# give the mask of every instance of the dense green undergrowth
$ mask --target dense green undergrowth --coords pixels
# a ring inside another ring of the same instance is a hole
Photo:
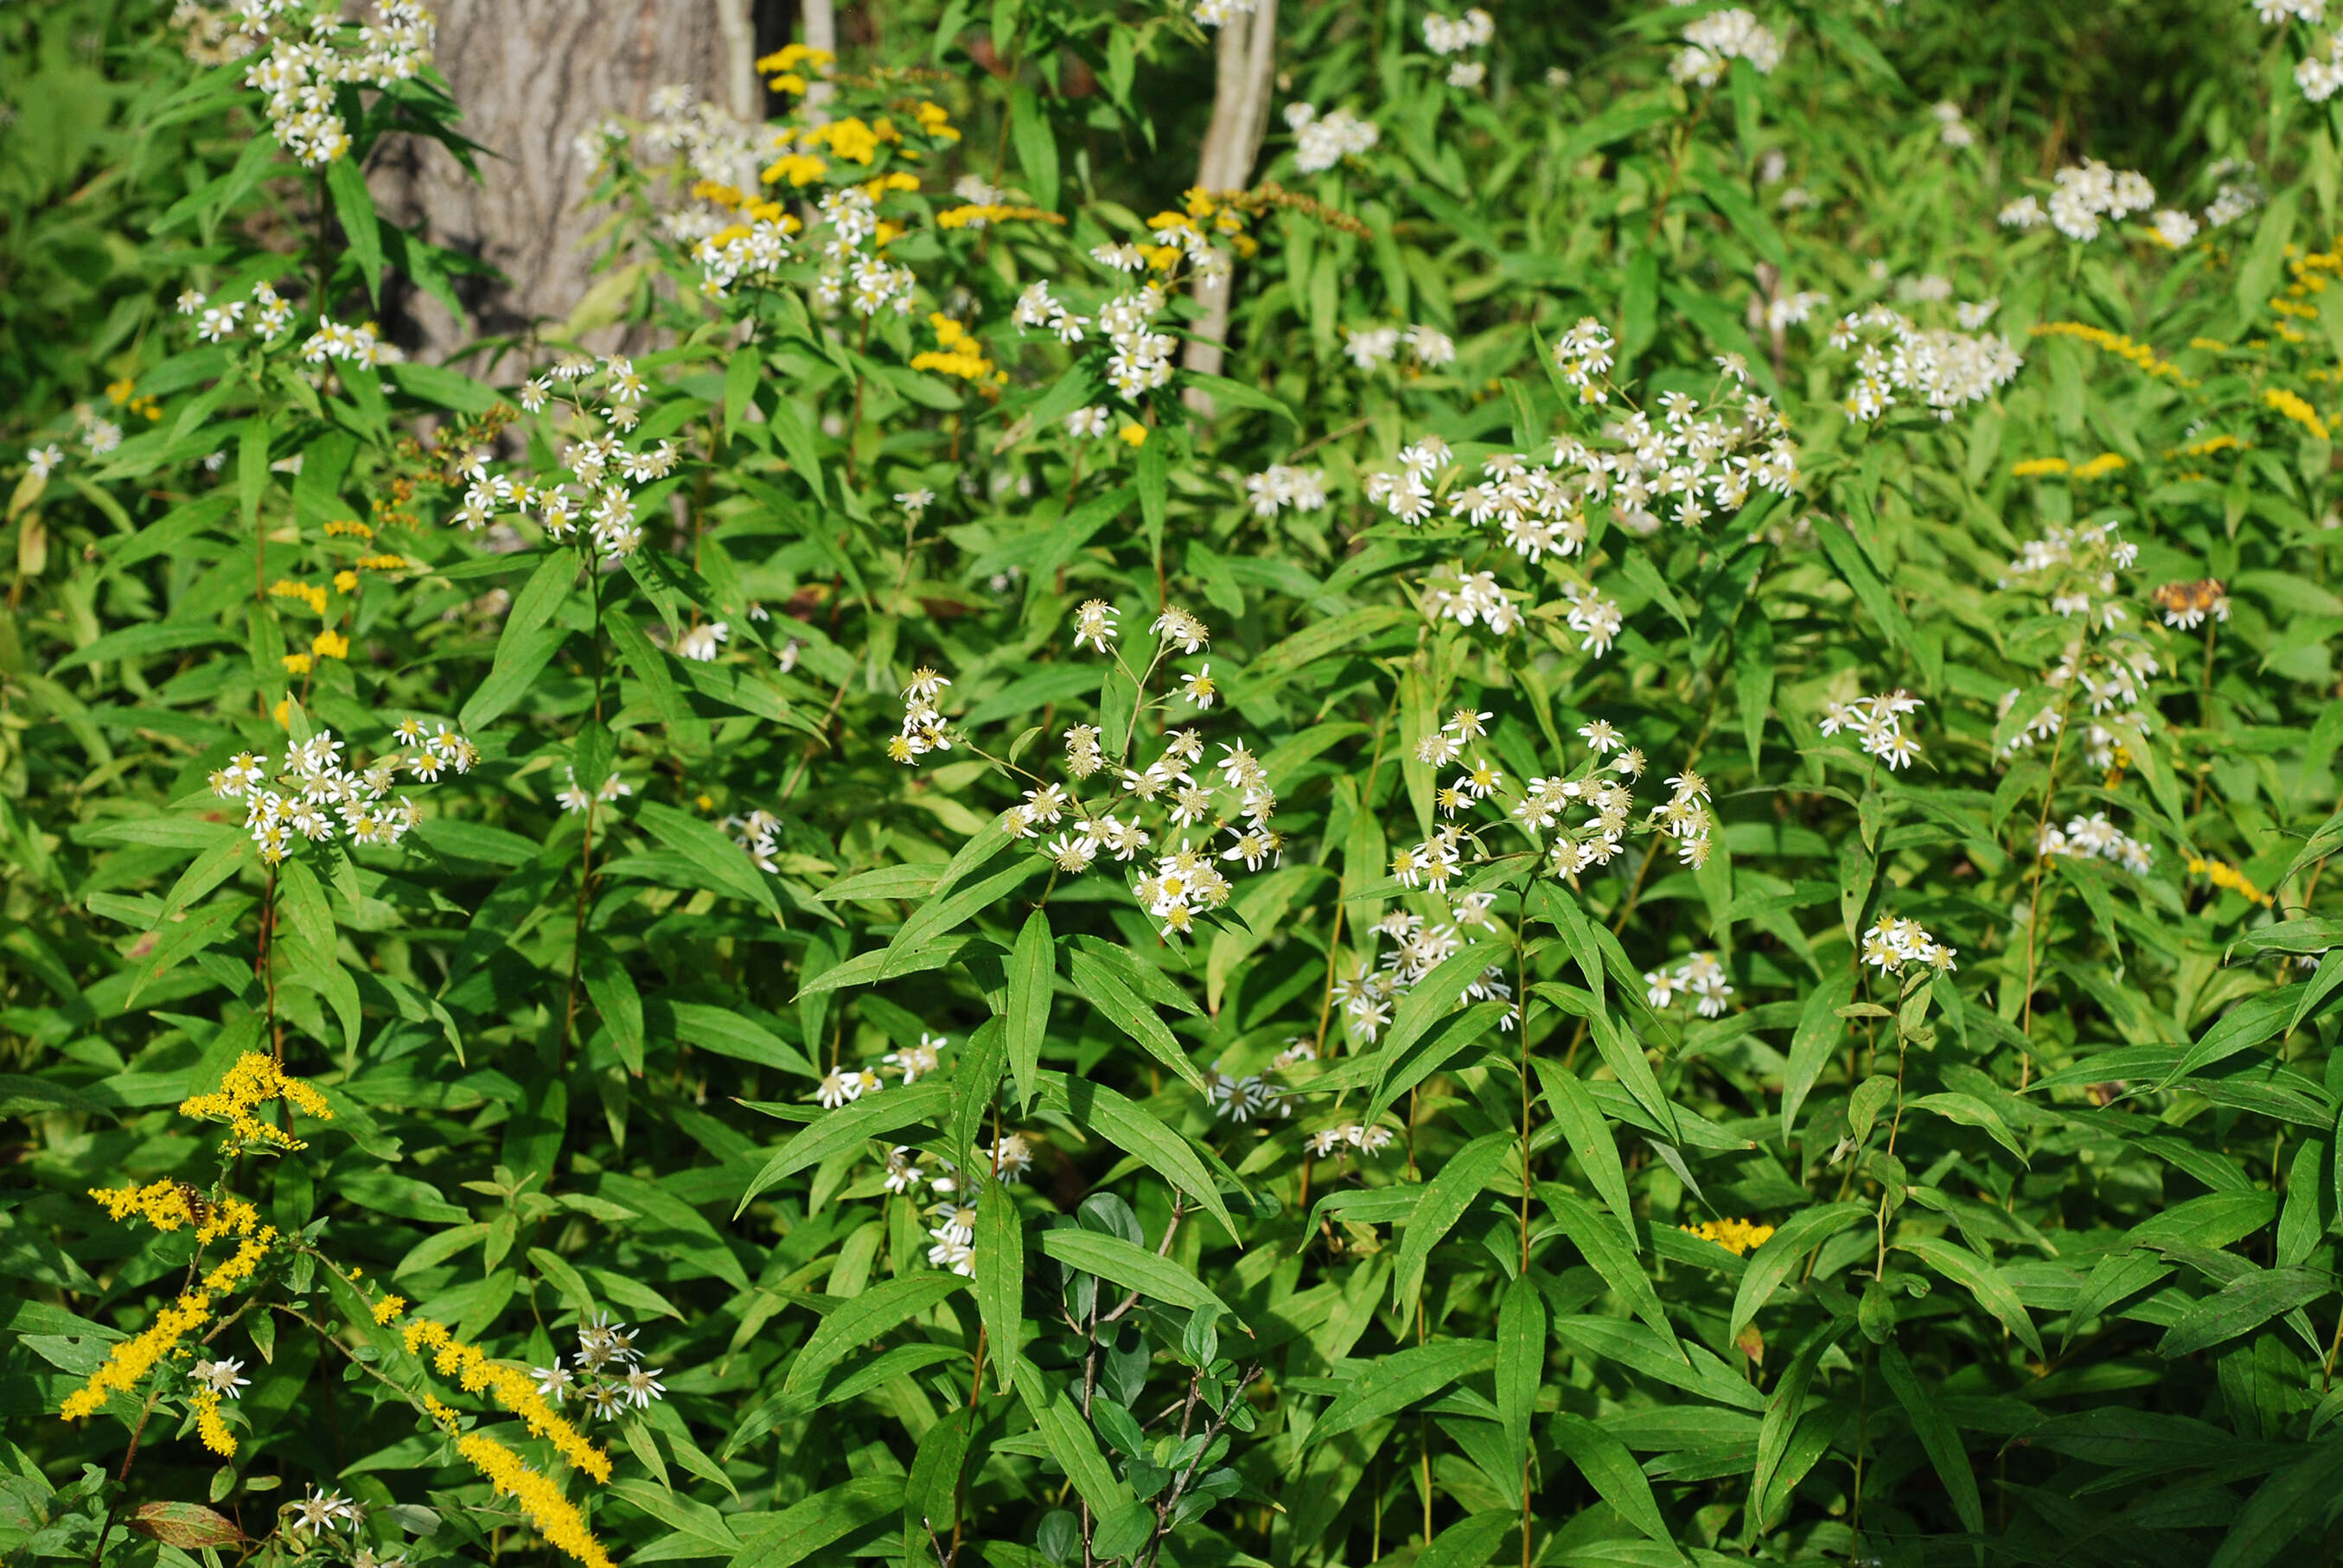
[[[386,308],[471,266],[378,214],[363,171],[403,137],[469,146],[414,6],[312,29],[304,8],[73,3],[0,13],[0,417],[13,566],[0,633],[0,1082],[10,1121],[0,1231],[0,1551],[9,1562],[487,1561],[1161,1564],[2328,1562],[2343,1511],[2338,1139],[2338,58],[2318,1],[2095,7],[1651,5],[1574,17],[1290,3],[1277,14],[1266,142],[1243,189],[1192,189],[1212,78],[1216,7],[954,0],[835,62],[794,47],[759,64],[789,112],[751,126],[682,91],[590,131],[601,282],[449,367],[410,358]]]

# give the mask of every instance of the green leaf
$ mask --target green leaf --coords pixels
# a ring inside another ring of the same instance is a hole
[[[1481,1196],[1489,1178],[1516,1148],[1514,1132],[1501,1131],[1482,1135],[1446,1159],[1423,1190],[1406,1222],[1393,1278],[1394,1304],[1402,1306],[1415,1300],[1431,1251]]]
[[[777,1151],[747,1186],[734,1215],[738,1216],[756,1196],[800,1170],[807,1169],[841,1151],[921,1121],[939,1121],[949,1113],[953,1098],[950,1084],[930,1079],[909,1087],[870,1095],[838,1110],[822,1113],[818,1121]]]
[[[1221,1223],[1232,1241],[1243,1243],[1212,1176],[1184,1139],[1115,1091],[1082,1078],[1045,1071],[1036,1075],[1072,1120],[1133,1156],[1198,1202]]]
[[[1893,1243],[1897,1249],[1912,1253],[1966,1288],[2038,1359],[2044,1354],[2038,1335],[2014,1287],[1997,1268],[1956,1244],[1940,1238],[1910,1238]]]
[[[1805,1209],[1787,1218],[1749,1259],[1736,1292],[1725,1337],[1735,1340],[1813,1247],[1851,1225],[1872,1217],[1873,1210],[1857,1202],[1839,1202]]]
[[[1591,1421],[1566,1410],[1551,1416],[1548,1427],[1557,1443],[1599,1495],[1646,1537],[1674,1551],[1671,1531],[1662,1515],[1649,1483],[1624,1443]]]
[[[878,1339],[910,1319],[927,1312],[970,1283],[965,1277],[952,1272],[923,1271],[900,1276],[869,1287],[862,1293],[839,1304],[819,1325],[791,1362],[783,1390],[786,1399],[805,1399],[817,1387],[821,1374],[859,1346]]]
[[[2338,1482],[2343,1482],[2343,1440],[2331,1438],[2268,1476],[2236,1513],[2233,1523],[2209,1560],[2207,1568],[2265,1568],[2306,1531],[2320,1528],[2330,1513]]]
[[[735,1516],[733,1529],[743,1543],[731,1561],[735,1568],[789,1568],[837,1542],[900,1511],[905,1494],[905,1479],[900,1474],[858,1475],[777,1513]]]
[[[1488,1341],[1443,1341],[1405,1348],[1376,1361],[1371,1372],[1363,1373],[1332,1401],[1311,1427],[1296,1458],[1334,1436],[1390,1415],[1429,1398],[1460,1380],[1490,1370],[1496,1359],[1496,1346]]]
[[[1071,1226],[1060,1226],[1041,1232],[1041,1250],[1045,1255],[1150,1299],[1192,1311],[1203,1310],[1222,1316],[1235,1317],[1224,1301],[1182,1265],[1119,1237]]]
[[[1212,398],[1216,407],[1238,407],[1275,415],[1298,431],[1301,427],[1301,419],[1282,399],[1262,388],[1219,376],[1191,370],[1182,370],[1181,385],[1205,392]]]
[[[759,905],[780,922],[782,910],[766,877],[719,827],[659,802],[645,801],[638,809],[638,822],[655,839],[687,860],[697,873],[698,885],[720,894],[742,898]]]
[[[2193,1354],[2258,1328],[2262,1323],[2322,1298],[2334,1288],[2329,1279],[2311,1270],[2297,1266],[2255,1271],[2228,1282],[2218,1291],[2189,1306],[2171,1325],[2157,1346],[2157,1353],[2169,1361]]]
[[[1535,1282],[1525,1273],[1511,1281],[1499,1305],[1496,1336],[1495,1399],[1509,1458],[1516,1467],[1526,1462],[1530,1454],[1531,1422],[1544,1379],[1546,1358],[1546,1308]]]
[[[1071,1479],[1077,1493],[1096,1516],[1103,1517],[1131,1500],[1129,1491],[1114,1475],[1075,1402],[1071,1389],[1062,1383],[1053,1386],[1028,1357],[1018,1357],[1013,1379],[1020,1397],[1039,1429],[1050,1454]]]
[[[1113,970],[1088,951],[1077,950],[1069,954],[1070,975],[1078,990],[1101,1013],[1200,1094],[1209,1092],[1203,1074],[1150,1005],[1131,992]]]
[[[1554,1214],[1574,1246],[1611,1289],[1681,1357],[1673,1327],[1643,1265],[1637,1260],[1633,1231],[1558,1187],[1541,1182],[1536,1192]]]
[[[1037,206],[1054,213],[1059,206],[1060,166],[1055,135],[1041,99],[1031,88],[1021,84],[1011,88],[1010,98],[1010,132],[1021,166],[1027,176],[1029,189]]]
[[[1965,1529],[1973,1534],[1983,1534],[1986,1526],[1974,1472],[1955,1425],[1927,1387],[1923,1384],[1900,1350],[1893,1344],[1883,1344],[1877,1349],[1884,1380],[1912,1422],[1916,1433],[1943,1483]]]
[[[363,173],[356,158],[336,158],[327,166],[326,182],[352,257],[358,265],[371,299],[379,304],[384,252],[375,208]]]
[[[1010,958],[1004,1029],[1008,1058],[1022,1106],[1029,1109],[1038,1088],[1037,1077],[1041,1049],[1046,1035],[1053,996],[1055,948],[1047,912],[1037,908],[1027,919]]]
[[[1622,1224],[1632,1232],[1635,1222],[1624,1170],[1613,1132],[1584,1081],[1559,1063],[1542,1056],[1532,1056],[1550,1111],[1579,1167]]]
[[[1022,1360],[1022,1301],[1025,1270],[1022,1223],[1012,1199],[997,1185],[980,1200],[975,1228],[975,1293],[981,1322],[987,1334],[1001,1393],[1011,1392],[1016,1368]]]
[[[1801,1009],[1790,1050],[1782,1095],[1782,1125],[1784,1140],[1788,1141],[1794,1130],[1796,1114],[1835,1050],[1845,1023],[1837,1011],[1854,999],[1855,979],[1852,971],[1844,970],[1823,980],[1809,992]]]

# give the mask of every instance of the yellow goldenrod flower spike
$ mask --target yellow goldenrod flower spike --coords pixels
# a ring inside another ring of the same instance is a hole
[[[311,652],[320,658],[347,659],[350,645],[347,635],[328,629],[320,631],[312,638]]]
[[[1149,432],[1145,427],[1135,422],[1125,425],[1118,433],[1119,438],[1134,449],[1143,446],[1148,439]]]
[[[498,1494],[513,1496],[547,1540],[568,1556],[593,1568],[613,1568],[613,1561],[588,1527],[584,1519],[548,1476],[529,1468],[509,1449],[478,1432],[464,1434],[457,1440],[458,1452],[489,1479]]]
[[[2204,876],[2217,887],[2236,892],[2249,901],[2266,908],[2274,907],[2274,897],[2258,887],[2237,868],[2222,861],[2192,857],[2187,864],[2190,874]]]
[[[1033,221],[1062,226],[1067,221],[1062,216],[1029,206],[997,204],[970,204],[946,209],[937,214],[936,222],[940,228],[956,229],[1005,221]]]
[[[2069,471],[2070,466],[2066,459],[2056,457],[2023,460],[2013,466],[2012,476],[2019,478],[2063,475]]]
[[[289,1151],[304,1149],[307,1144],[262,1121],[254,1112],[260,1104],[281,1099],[297,1111],[321,1120],[331,1120],[332,1112],[322,1096],[307,1082],[282,1073],[266,1055],[247,1051],[228,1070],[218,1091],[186,1100],[179,1108],[181,1114],[194,1120],[221,1120],[230,1122],[230,1133],[222,1151],[234,1153],[251,1147]]]
[[[64,1400],[59,1415],[68,1421],[81,1421],[103,1410],[113,1392],[129,1392],[187,1335],[210,1317],[210,1297],[201,1293],[187,1293],[156,1317],[156,1321],[139,1335],[113,1345],[107,1360],[85,1384]]]
[[[2317,439],[2323,441],[2329,439],[2328,427],[2309,404],[2297,394],[2284,388],[2268,388],[2261,395],[2261,402],[2282,417],[2300,426]]]
[[[2119,454],[2104,453],[2077,467],[2073,471],[2073,477],[2078,480],[2091,480],[2125,468],[2128,464]]]
[[[534,1435],[544,1437],[574,1466],[598,1483],[608,1483],[612,1470],[608,1453],[587,1439],[545,1401],[527,1372],[490,1360],[479,1347],[457,1341],[446,1326],[429,1319],[410,1319],[400,1331],[406,1352],[419,1358],[428,1349],[431,1365],[439,1375],[455,1377],[468,1392],[488,1392],[503,1409],[520,1417]]]
[[[2149,375],[2167,378],[2186,388],[2198,385],[2170,361],[2159,359],[2152,349],[2124,336],[2078,322],[2060,321],[2037,324],[2030,329],[2035,337],[2068,337],[2124,358]]]
[[[190,1404],[196,1418],[197,1435],[205,1447],[223,1457],[233,1457],[237,1449],[236,1441],[219,1414],[220,1395],[206,1389],[194,1395]]]
[[[1739,1257],[1762,1245],[1775,1232],[1772,1226],[1736,1218],[1728,1218],[1719,1221],[1704,1221],[1697,1225],[1682,1225],[1678,1229],[1722,1246]]]

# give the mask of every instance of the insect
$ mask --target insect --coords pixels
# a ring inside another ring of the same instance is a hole
[[[208,1224],[214,1207],[199,1190],[191,1184],[181,1181],[176,1189],[184,1203],[192,1221],[199,1229]]]
[[[2227,620],[2229,606],[2224,585],[2219,579],[2207,578],[2195,581],[2167,583],[2153,590],[2152,600],[2166,612],[2166,624],[2191,630],[2209,614],[2217,620]]]

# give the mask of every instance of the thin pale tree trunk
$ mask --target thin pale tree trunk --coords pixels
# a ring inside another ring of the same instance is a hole
[[[1228,191],[1247,187],[1265,133],[1273,84],[1277,0],[1261,0],[1253,14],[1232,19],[1222,27],[1217,40],[1215,103],[1202,146],[1196,184],[1210,191]],[[1196,282],[1192,293],[1203,311],[1183,355],[1183,366],[1192,370],[1217,376],[1222,371],[1230,317],[1232,277],[1226,275]],[[1213,408],[1210,395],[1192,388],[1184,395],[1188,406],[1209,417]]]

